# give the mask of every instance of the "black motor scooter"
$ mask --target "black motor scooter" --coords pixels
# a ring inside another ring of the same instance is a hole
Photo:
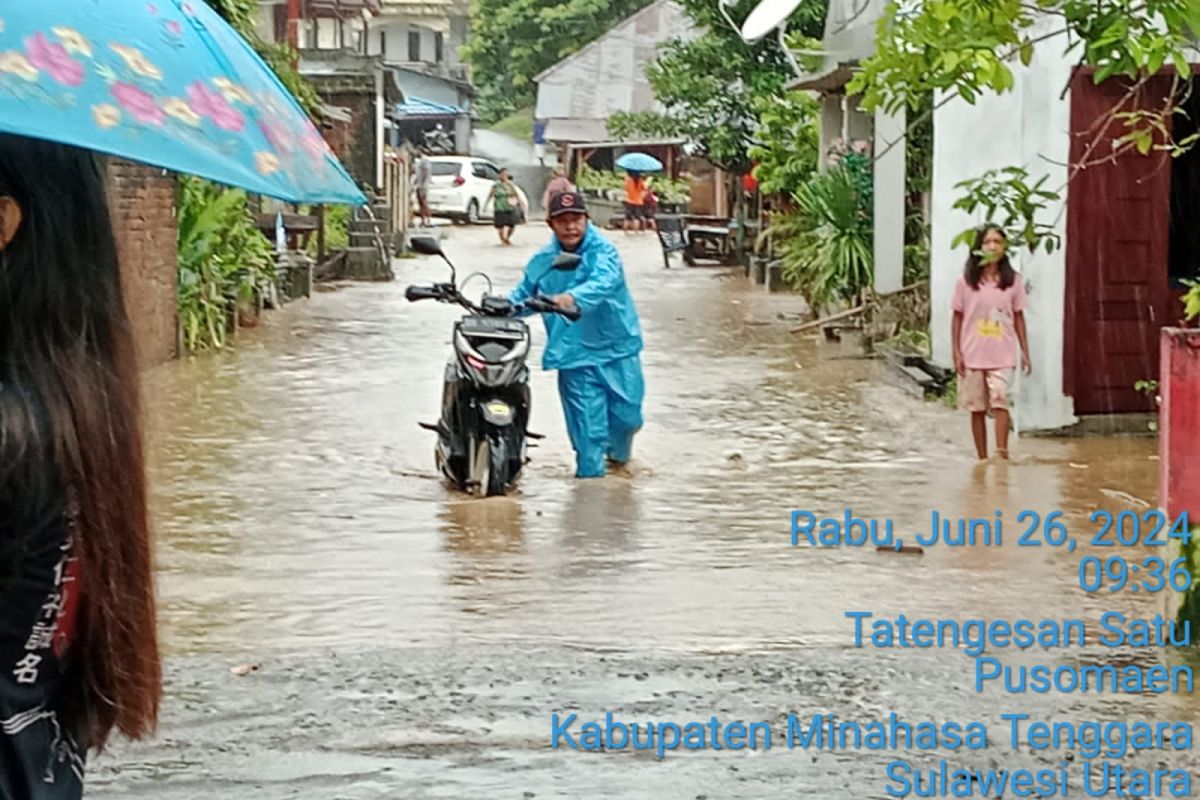
[[[440,257],[451,267],[451,282],[407,287],[406,298],[411,302],[428,299],[463,306],[469,313],[456,322],[453,331],[453,353],[446,365],[440,422],[433,424],[421,423],[421,427],[439,434],[434,457],[438,468],[457,488],[483,496],[503,495],[519,477],[527,459],[528,439],[540,437],[527,431],[531,408],[527,359],[532,341],[528,324],[515,316],[525,310],[541,313],[557,313],[572,321],[579,319],[580,311],[560,309],[546,297],[534,298],[516,307],[505,297],[492,295],[491,279],[482,273],[475,273],[464,280],[464,284],[477,274],[488,281],[488,291],[477,306],[464,296],[457,285],[455,269],[434,237],[414,237],[410,244],[416,253]],[[554,269],[574,269],[580,260],[577,255],[564,253],[555,260]]]

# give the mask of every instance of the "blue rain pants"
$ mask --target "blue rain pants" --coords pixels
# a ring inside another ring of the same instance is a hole
[[[576,478],[598,478],[606,475],[606,460],[622,463],[630,461],[634,436],[643,426],[642,404],[644,397],[644,382],[639,354],[599,365],[558,370],[559,390],[569,436],[577,459]]]

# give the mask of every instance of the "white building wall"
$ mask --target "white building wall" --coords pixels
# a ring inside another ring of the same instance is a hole
[[[368,55],[383,55],[385,60],[391,63],[415,63],[415,61],[430,64],[436,63],[436,39],[438,30],[402,19],[385,19],[375,20],[371,25],[368,40]],[[457,47],[452,41],[449,33],[443,33],[443,63],[457,63]],[[411,59],[409,48],[409,33],[414,31],[420,33],[420,48],[419,59]],[[381,45],[386,40],[386,53],[382,53]],[[386,34],[381,41],[381,33]]]
[[[952,366],[951,327],[951,296],[966,261],[967,247],[951,248],[951,242],[965,228],[985,222],[952,208],[962,192],[954,185],[993,169],[1016,165],[1026,168],[1034,181],[1048,174],[1047,187],[1057,191],[1066,184],[1070,137],[1070,97],[1060,98],[1071,74],[1071,62],[1062,54],[1063,43],[1054,39],[1041,45],[1028,69],[1015,62],[1015,89],[1001,97],[986,93],[973,107],[957,98],[936,112],[934,118],[934,157],[932,186],[931,319],[934,362],[946,367]],[[1049,210],[1045,222],[1054,222],[1064,246],[1053,254],[1014,252],[1013,265],[1020,271],[1029,291],[1029,309],[1026,313],[1034,375],[1017,377],[1016,420],[1019,430],[1046,430],[1075,423],[1072,400],[1062,393],[1065,291],[1066,212],[1062,206]]]
[[[902,110],[893,115],[880,111],[875,116],[873,151],[877,159],[874,169],[874,210],[873,223],[874,287],[876,292],[884,294],[900,290],[904,284],[904,262],[906,195],[906,155],[905,134],[907,114]]]

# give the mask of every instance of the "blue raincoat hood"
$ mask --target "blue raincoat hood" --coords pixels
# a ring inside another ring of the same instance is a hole
[[[555,270],[551,263],[564,250],[556,238],[531,258],[521,283],[508,297],[516,304],[535,296],[571,293],[583,317],[574,323],[552,314],[542,315],[548,336],[542,366],[548,370],[563,370],[589,366],[599,366],[640,353],[644,346],[639,317],[627,284],[619,251],[590,221],[584,238],[575,252],[582,260],[576,269],[569,271]]]

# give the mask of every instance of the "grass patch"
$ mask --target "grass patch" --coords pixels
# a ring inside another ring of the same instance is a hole
[[[925,356],[929,355],[931,351],[931,341],[928,332],[923,330],[904,330],[883,343],[904,351],[918,353]]]
[[[948,408],[956,411],[958,407],[958,384],[957,375],[951,379],[947,385],[946,390],[941,399],[944,405]]]
[[[488,128],[494,132],[503,134],[522,141],[531,143],[533,140],[534,130],[533,107],[526,107],[517,111]]]

